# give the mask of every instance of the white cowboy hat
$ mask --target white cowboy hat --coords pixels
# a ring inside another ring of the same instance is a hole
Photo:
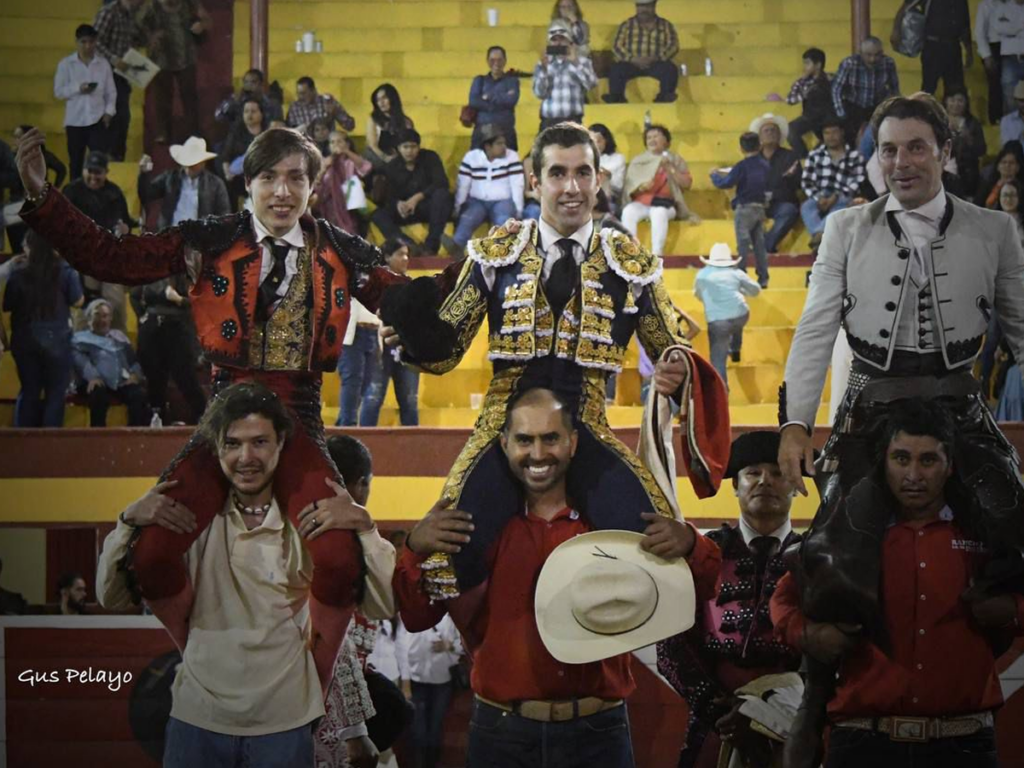
[[[737,265],[741,260],[741,258],[732,258],[732,251],[728,244],[724,243],[717,243],[713,245],[707,258],[701,256],[700,260],[705,264],[716,267],[731,267]]]
[[[218,155],[208,151],[205,140],[191,135],[183,145],[170,145],[169,152],[173,160],[181,166],[190,167],[214,159]]]
[[[668,561],[641,550],[642,534],[619,530],[605,530],[582,534],[562,543],[547,559],[538,579],[535,596],[535,617],[541,639],[552,656],[563,663],[588,663],[635,650],[689,629],[694,623],[696,600],[692,575],[685,559]]]
[[[750,123],[749,130],[755,133],[759,133],[763,125],[767,123],[773,123],[777,125],[780,131],[782,139],[785,139],[788,134],[788,119],[771,113],[766,113],[756,118]]]

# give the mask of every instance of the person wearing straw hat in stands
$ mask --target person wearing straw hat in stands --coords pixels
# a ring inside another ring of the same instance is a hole
[[[505,525],[496,544],[488,551],[490,579],[452,601],[432,601],[422,589],[420,564],[435,551],[454,553],[468,543],[474,527],[468,514],[439,503],[413,528],[392,582],[403,621],[412,632],[433,627],[449,609],[473,661],[471,683],[475,696],[466,760],[467,768],[518,766],[573,768],[632,768],[634,763],[624,700],[635,689],[629,652],[689,627],[695,602],[713,596],[721,557],[716,546],[690,526],[676,519],[650,514],[645,532],[595,531],[567,497],[566,476],[578,443],[570,410],[552,390],[533,387],[512,400],[501,439],[509,471],[521,489],[522,512]]]
[[[749,319],[749,310],[745,296],[758,296],[762,287],[741,269],[734,269],[741,259],[733,258],[730,247],[724,243],[717,243],[712,246],[709,257],[700,257],[705,266],[697,274],[694,290],[697,297],[704,305],[710,349],[710,361],[728,387],[726,365],[728,354],[735,363],[740,361],[743,329]]]
[[[223,180],[205,169],[207,162],[217,157],[216,153],[208,151],[205,139],[191,135],[184,144],[170,146],[169,151],[172,158],[179,167],[152,177],[153,162],[148,155],[143,155],[139,163],[138,192],[140,200],[144,206],[158,200],[162,200],[157,227],[159,231],[182,221],[229,214],[231,210],[226,186]]]

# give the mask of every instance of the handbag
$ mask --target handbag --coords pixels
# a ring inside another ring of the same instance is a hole
[[[476,109],[467,104],[462,107],[460,112],[459,119],[460,123],[466,128],[470,128],[474,126],[476,122],[478,113]]]
[[[916,57],[920,55],[924,47],[926,18],[930,8],[931,0],[918,0],[903,9],[894,21],[894,26],[890,40],[894,50],[905,56]]]

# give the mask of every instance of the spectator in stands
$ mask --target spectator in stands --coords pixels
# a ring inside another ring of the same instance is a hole
[[[1006,183],[1012,181],[1024,182],[1024,149],[1019,141],[1014,140],[1006,143],[999,152],[993,165],[989,167],[980,180],[974,202],[980,206],[993,209],[997,208],[1001,187]]]
[[[109,162],[107,155],[98,151],[90,151],[86,157],[82,177],[71,181],[64,190],[64,194],[71,203],[100,226],[119,235],[127,234],[136,223],[129,214],[127,202],[120,187],[108,179]],[[127,331],[127,321],[124,287],[113,283],[102,282],[91,277],[84,277],[83,284],[87,303],[98,297],[103,297],[111,306],[114,312],[113,327],[123,332]]]
[[[373,166],[367,159],[356,152],[348,134],[343,131],[332,131],[329,136],[329,153],[326,157],[325,168],[314,190],[316,197],[315,211],[333,224],[352,234],[359,234],[362,227],[355,212],[366,205],[361,179],[371,172]]]
[[[523,165],[515,151],[508,148],[503,129],[497,125],[486,125],[481,132],[481,148],[470,150],[462,160],[457,177],[454,207],[458,220],[453,239],[459,248],[464,248],[476,229],[485,221],[495,225],[500,225],[510,218],[520,218],[523,210]]]
[[[636,238],[639,222],[650,219],[652,240],[651,251],[655,256],[663,255],[668,233],[668,221],[677,218],[699,224],[700,218],[688,210],[683,193],[692,187],[692,178],[685,160],[677,154],[670,151],[671,133],[662,125],[652,125],[645,130],[644,138],[647,149],[631,161],[626,172],[623,190],[623,199],[629,201],[622,210],[622,221],[628,231]]]
[[[296,85],[296,101],[291,104],[288,110],[287,125],[305,132],[309,123],[315,118],[324,118],[332,128],[335,122],[344,129],[351,131],[355,126],[355,120],[331,94],[319,94],[313,78],[305,76],[298,79]]]
[[[315,118],[308,123],[306,134],[316,144],[322,155],[326,158],[330,153],[329,141],[331,130],[331,125],[329,121],[323,118]]]
[[[811,152],[802,174],[802,186],[807,199],[801,207],[801,215],[811,237],[811,246],[814,250],[820,244],[827,216],[851,205],[866,177],[865,162],[860,153],[845,144],[842,122],[837,118],[829,118],[823,126],[823,143]]]
[[[139,23],[148,37],[148,55],[160,68],[151,83],[156,119],[156,143],[165,143],[182,135],[186,137],[200,134],[196,68],[197,38],[210,28],[210,17],[198,0],[156,0],[149,5]],[[172,123],[175,82],[182,107],[182,122],[176,126]]]
[[[90,427],[105,427],[112,396],[116,395],[127,407],[129,426],[147,426],[150,421],[150,412],[145,392],[142,386],[143,372],[126,334],[111,328],[113,310],[109,302],[101,298],[91,302],[86,309],[86,319],[90,329],[76,332],[72,338],[72,351],[77,377],[79,394],[87,398],[90,409]]]
[[[967,89],[950,87],[945,90],[944,105],[948,116],[953,142],[952,155],[956,162],[960,186],[960,196],[966,199],[972,199],[976,193],[979,180],[981,158],[988,152],[982,123],[972,115]]]
[[[990,124],[997,125],[1004,113],[1004,102],[1001,81],[1001,53],[1002,37],[996,23],[997,18],[1007,0],[981,0],[978,4],[974,27],[974,35],[977,42],[978,54],[984,65],[988,87],[988,119]]]
[[[245,183],[242,166],[245,153],[252,141],[267,128],[267,116],[263,109],[264,100],[250,95],[243,103],[240,120],[232,124],[220,151],[219,160],[229,192],[229,201],[233,210],[239,198],[245,195]]]
[[[884,54],[881,40],[870,35],[862,41],[859,53],[846,57],[840,64],[832,83],[832,98],[836,116],[845,119],[846,144],[856,145],[861,128],[868,122],[876,107],[887,98],[899,94],[899,82],[894,59]]]
[[[788,125],[786,119],[768,112],[751,122],[749,130],[758,134],[761,147],[761,154],[769,163],[767,218],[773,221],[772,229],[767,233],[765,246],[768,253],[777,253],[780,243],[799,219],[799,194],[802,166],[798,153],[794,150],[781,146],[781,138],[787,133]]]
[[[571,31],[567,23],[559,19],[552,22],[548,30],[548,45],[535,67],[533,77],[533,91],[536,97],[541,100],[540,115],[540,131],[560,122],[582,122],[587,92],[598,83],[590,58],[580,54],[576,46],[571,40]]]
[[[381,366],[381,345],[379,337],[380,320],[357,300],[352,298],[349,320],[343,342],[344,348],[336,369],[341,379],[340,406],[335,426],[376,426],[378,416],[375,412],[371,421],[367,394],[372,382],[378,377]],[[408,244],[400,238],[391,238],[381,247],[385,254],[403,251],[408,261]]]
[[[169,424],[173,421],[168,404],[168,382],[173,380],[184,402],[186,410],[184,423],[197,424],[206,407],[206,397],[201,387],[197,370],[199,347],[195,329],[190,316],[189,283],[184,273],[131,289],[132,300],[138,316],[138,357],[146,382],[151,412],[160,415],[161,424]]]
[[[599,193],[598,208],[617,217],[621,210],[621,198],[623,185],[625,180],[626,164],[624,156],[617,151],[617,146],[613,135],[606,125],[596,122],[589,127],[590,134],[600,155],[599,160],[601,183],[601,193]],[[604,202],[599,198],[604,195]]]
[[[927,4],[924,32],[924,45],[921,53],[922,81],[921,90],[934,95],[937,90],[939,79],[943,81],[945,94],[956,88],[962,88],[964,84],[963,70],[965,66],[969,68],[973,62],[973,52],[971,40],[970,17],[967,0],[932,0]],[[914,0],[905,0],[897,15],[899,19]],[[898,38],[898,31],[894,25],[893,46]],[[962,44],[964,51],[963,58],[960,49]]]
[[[263,72],[258,69],[249,69],[243,77],[242,86],[237,95],[233,95],[219,104],[214,114],[215,121],[227,123],[232,126],[243,119],[244,103],[254,97],[259,103],[265,121],[284,120],[281,103],[269,97],[265,91],[265,80]]]
[[[374,211],[372,219],[386,238],[402,236],[401,227],[408,223],[423,222],[428,224],[429,230],[422,251],[433,255],[439,252],[445,225],[451,217],[453,202],[443,164],[436,152],[428,149],[421,149],[420,136],[414,129],[406,129],[399,137],[397,156],[386,165],[385,172],[388,184],[388,196],[385,202]]]
[[[379,412],[385,398],[389,381],[394,383],[395,394],[399,407],[399,418],[402,426],[418,426],[418,397],[419,371],[400,363],[398,351],[393,347],[386,347],[383,352],[380,363],[376,368],[364,396],[363,412],[361,418],[361,426],[376,426],[379,419]],[[382,248],[387,265],[393,272],[402,275],[407,274],[409,258],[408,250],[401,241],[390,241]],[[367,423],[362,423],[363,415]]]
[[[87,594],[86,582],[81,574],[77,572],[65,572],[59,578],[57,583],[59,606],[59,612],[63,615],[83,615],[87,614],[86,604]]]
[[[582,56],[590,56],[590,30],[589,25],[583,18],[583,13],[577,0],[556,0],[552,10],[551,17],[552,21],[559,19],[564,20],[568,24],[570,31],[570,39],[577,47],[578,53]]]
[[[66,102],[64,120],[71,177],[76,179],[81,175],[83,160],[87,150],[107,151],[109,147],[109,128],[116,114],[117,91],[111,66],[106,58],[96,55],[97,31],[92,25],[84,24],[78,26],[75,32],[77,51],[64,59],[58,64],[54,79],[54,96]]]
[[[21,388],[16,402],[14,423],[15,427],[62,427],[64,422],[65,400],[72,374],[70,308],[82,306],[83,293],[79,274],[64,261],[41,236],[30,229],[24,241],[26,259],[23,265],[13,270],[4,294],[3,311],[11,313],[11,349],[18,372]]]
[[[0,587],[0,616],[7,615],[19,615],[24,613],[27,606],[27,602],[21,594]],[[4,561],[0,560],[0,575],[2,575]]]
[[[1000,78],[1003,97],[1003,112],[1007,113],[1014,109],[1014,90],[1018,82],[1024,79],[1024,25],[1024,4],[1019,0],[1006,0],[995,13],[995,30],[1001,38],[1000,53]]]
[[[744,159],[728,169],[716,169],[711,172],[711,181],[717,189],[737,188],[732,204],[740,267],[745,270],[749,254],[753,253],[760,289],[768,288],[769,278],[768,263],[764,229],[767,190],[771,167],[761,154],[758,134],[749,131],[741,135],[739,142]]]
[[[371,112],[366,131],[366,148],[364,155],[373,165],[375,171],[382,171],[387,164],[396,157],[400,134],[415,127],[413,121],[405,115],[401,99],[397,90],[391,83],[385,83],[375,89],[371,97]]]
[[[114,72],[114,82],[116,90],[115,112],[110,123],[109,152],[116,161],[124,161],[127,149],[127,139],[131,116],[130,109],[131,85],[124,75],[129,65],[122,59],[129,49],[145,44],[144,35],[135,18],[135,13],[143,0],[115,0],[98,10],[93,25],[97,32],[96,44],[100,54],[108,61]]]
[[[705,266],[698,272],[694,288],[696,297],[704,304],[710,350],[710,361],[728,387],[727,368],[727,354],[736,362],[740,362],[743,329],[749,318],[749,309],[744,296],[757,296],[762,288],[741,269],[735,268],[742,259],[733,259],[729,245],[717,242],[712,248],[708,258],[700,257]]]
[[[1004,183],[1000,188],[999,201],[999,209],[1011,215],[1015,222],[1020,238],[1024,244],[1024,216],[1021,209],[1021,194],[1022,186],[1017,180],[1012,180]]]
[[[1024,80],[1016,84],[1012,91],[1012,111],[1007,112],[1000,121],[1000,141],[1003,146],[1010,141],[1024,142]]]
[[[468,105],[477,111],[471,143],[471,149],[479,149],[482,143],[480,134],[484,125],[495,125],[500,126],[505,135],[507,144],[512,150],[518,151],[518,146],[515,125],[515,110],[520,94],[519,78],[506,72],[507,56],[505,49],[500,46],[491,46],[486,53],[490,72],[476,76],[471,85]]]
[[[821,49],[811,48],[803,53],[803,75],[793,82],[789,93],[785,100],[789,105],[802,104],[802,115],[789,123],[788,141],[800,158],[805,158],[809,152],[803,139],[805,134],[812,132],[821,140],[821,127],[824,120],[833,110],[831,78],[825,71],[826,55]],[[782,97],[775,92],[767,95],[767,101],[782,101]]]
[[[18,184],[20,184],[14,153],[9,145],[0,139],[0,197],[4,194],[5,190],[12,189]],[[0,217],[0,242],[1,244],[4,232],[4,217]]]
[[[460,635],[449,614],[445,615],[433,628],[420,632],[409,632],[407,638],[407,668],[410,674],[412,699],[415,708],[412,732],[412,739],[418,757],[417,768],[436,768],[439,764],[444,733],[443,724],[451,699],[453,688],[451,668],[458,663],[463,651]]]
[[[24,191],[20,178],[11,183],[9,198],[7,204],[3,206],[3,221],[0,225],[0,242],[2,242],[3,225],[7,227],[7,233],[11,252],[18,253],[22,248],[22,240],[27,230],[20,217],[19,212],[24,200]],[[61,160],[44,146],[42,147],[48,178],[51,170],[53,174],[52,184],[59,187],[64,181],[67,176],[67,168]],[[16,151],[22,136],[34,127],[30,125],[19,125],[12,133],[14,140],[14,150]]]
[[[208,162],[218,156],[207,150],[205,140],[192,135],[183,145],[172,145],[169,151],[172,159],[179,167],[152,177],[152,160],[145,154],[139,162],[138,193],[141,203],[145,206],[157,200],[162,201],[157,225],[158,231],[176,225],[182,221],[229,214],[230,210],[227,188],[224,182],[206,168]]]
[[[639,76],[653,77],[659,81],[660,89],[654,100],[660,103],[676,102],[679,71],[672,59],[679,49],[677,32],[671,23],[656,14],[656,0],[635,0],[636,14],[618,27],[613,47],[615,58],[609,73],[609,93],[603,96],[604,103],[626,103],[625,88],[628,81]]]

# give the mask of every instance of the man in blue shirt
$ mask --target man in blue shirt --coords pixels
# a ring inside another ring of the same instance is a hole
[[[740,146],[745,158],[729,170],[717,169],[711,173],[711,181],[717,189],[736,188],[737,192],[732,202],[740,266],[745,268],[748,255],[753,250],[760,288],[767,288],[769,280],[764,225],[766,214],[766,197],[770,167],[769,163],[760,153],[760,141],[757,133],[747,132],[740,136]]]

